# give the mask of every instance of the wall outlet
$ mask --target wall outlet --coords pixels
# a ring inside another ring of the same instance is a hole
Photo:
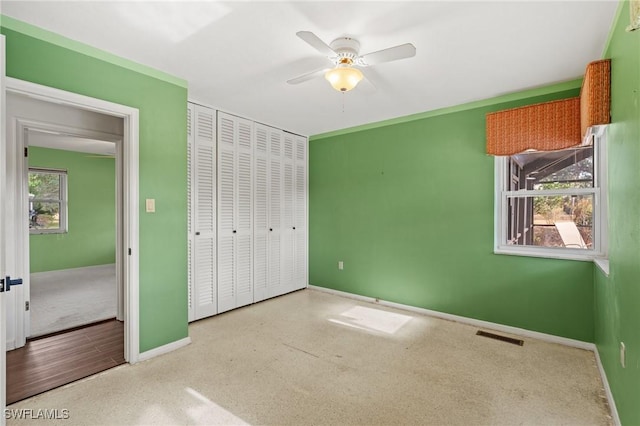
[[[620,361],[622,368],[625,368],[626,366],[626,348],[624,343],[622,342],[620,342]]]
[[[338,268],[339,270],[343,270],[344,268],[344,266],[343,261],[338,261]]]

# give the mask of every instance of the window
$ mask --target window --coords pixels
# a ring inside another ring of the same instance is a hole
[[[527,152],[511,156],[496,157],[496,237],[495,252],[500,253],[587,260],[607,255],[607,235],[605,137],[602,133],[593,136],[594,145],[557,151],[539,152]]]
[[[29,168],[28,182],[29,186],[29,225],[30,233],[38,234],[47,233],[65,233],[67,230],[67,172],[63,170]]]

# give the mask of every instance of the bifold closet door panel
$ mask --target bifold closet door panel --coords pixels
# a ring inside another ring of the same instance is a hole
[[[268,163],[269,127],[256,123],[255,128],[254,169],[254,203],[253,218],[254,222],[253,229],[254,258],[253,270],[254,276],[253,280],[254,284],[254,302],[265,300],[268,296],[268,255],[269,233],[268,219],[269,199]]]
[[[295,159],[295,202],[295,225],[294,236],[295,234],[294,269],[294,289],[301,289],[307,287],[308,283],[307,274],[307,232],[308,228],[307,223],[307,139],[303,137],[297,136],[295,140],[296,144]]]
[[[193,104],[191,120],[193,140],[189,161],[191,176],[191,208],[189,212],[192,219],[190,223],[191,257],[191,276],[192,286],[190,294],[193,307],[193,319],[200,319],[217,314],[217,281],[216,258],[216,120],[216,111]]]
[[[293,135],[285,133],[284,142],[283,175],[283,208],[282,212],[283,222],[281,248],[281,279],[284,291],[287,292],[294,290],[293,271],[294,273],[294,202],[294,173],[293,154],[294,140]]]
[[[270,132],[269,138],[268,161],[268,186],[269,220],[268,259],[268,297],[272,297],[277,296],[286,292],[283,287],[281,279],[281,249],[282,219],[283,188],[282,177],[283,169],[282,164],[283,132],[274,130]]]
[[[218,120],[219,197],[218,202],[219,219],[218,224],[219,242],[218,251],[218,311],[222,312],[252,303],[253,298],[253,122],[223,113],[219,113]]]
[[[254,302],[253,285],[253,154],[254,139],[253,134],[253,122],[244,119],[236,118],[237,127],[236,164],[236,204],[235,208],[236,218],[236,307],[244,306]]]
[[[234,207],[236,203],[235,176],[235,125],[234,118],[219,112],[218,117],[218,255],[217,259],[218,267],[218,312],[224,312],[236,307],[236,283],[235,264],[236,240],[234,231],[236,226]]]

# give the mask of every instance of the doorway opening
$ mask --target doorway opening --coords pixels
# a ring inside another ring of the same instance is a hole
[[[29,303],[28,317],[29,339],[117,317],[122,293],[122,274],[116,273],[122,264],[116,256],[117,218],[120,207],[118,184],[121,179],[116,178],[117,146],[121,141],[122,120],[95,114],[95,123],[88,122],[87,117],[80,117],[86,126],[92,126],[91,132],[77,127],[62,130],[44,122],[26,124],[22,118],[18,120],[19,136],[27,149],[26,163],[28,190],[28,213],[29,277],[25,297]],[[10,95],[7,102],[9,114],[17,114],[20,105],[29,106],[28,110],[46,118],[47,108],[36,108],[40,101],[29,99],[15,100],[16,96]],[[118,134],[97,135],[99,122],[101,127],[114,127]],[[66,120],[70,121],[71,114],[66,114]],[[60,109],[56,104],[49,108]]]
[[[138,311],[137,200],[137,127],[138,113],[136,109],[8,78],[7,91],[7,161],[8,196],[16,207],[9,214],[8,246],[16,247],[8,260],[9,268],[24,279],[24,284],[9,296],[7,306],[7,402],[11,403],[125,362],[134,363],[138,361]],[[36,369],[43,364],[48,365],[48,373]],[[96,352],[103,358],[95,359]]]

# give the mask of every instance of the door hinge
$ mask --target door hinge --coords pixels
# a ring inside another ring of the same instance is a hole
[[[30,303],[29,301],[25,301],[25,311],[29,311],[30,309]]]
[[[132,251],[130,247],[128,250],[128,255],[131,255],[132,253]]]
[[[24,156],[27,157],[28,157],[28,147],[25,147],[24,150]]]

